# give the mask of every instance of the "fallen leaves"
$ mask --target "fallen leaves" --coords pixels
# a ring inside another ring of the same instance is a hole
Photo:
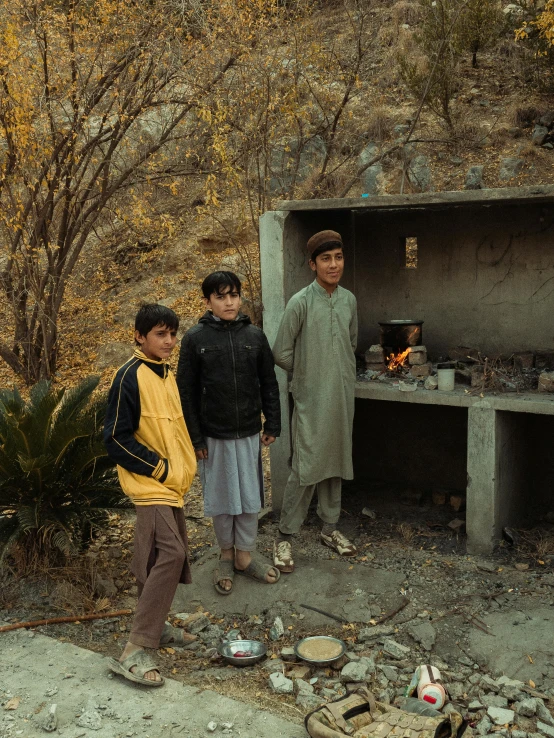
[[[21,697],[17,696],[12,698],[4,705],[4,709],[7,710],[16,710],[18,707],[21,701]]]

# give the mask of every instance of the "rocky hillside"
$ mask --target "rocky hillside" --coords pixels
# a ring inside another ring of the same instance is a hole
[[[516,42],[514,32],[532,13],[514,4],[496,8],[502,23],[485,52],[480,50],[474,67],[471,52],[457,51],[454,82],[450,92],[450,125],[413,93],[402,65],[407,60],[426,70],[420,41],[426,17],[424,1],[398,0],[394,2],[358,3],[355,7],[324,3],[308,14],[286,18],[248,66],[239,69],[227,91],[228,112],[218,130],[208,113],[198,119],[198,141],[218,164],[217,176],[207,184],[203,176],[189,178],[177,195],[157,191],[146,204],[151,216],[138,226],[117,221],[90,240],[71,283],[61,316],[57,381],[69,383],[91,372],[101,372],[106,386],[115,367],[127,359],[132,343],[132,319],[141,301],[161,301],[180,313],[183,331],[195,322],[203,310],[198,285],[208,272],[219,267],[235,270],[245,279],[245,309],[259,320],[261,303],[257,250],[257,216],[284,198],[377,195],[412,192],[521,186],[552,182],[554,159],[554,98],[547,86],[549,68],[536,66],[528,41]],[[258,108],[266,91],[279,115],[270,127]],[[4,363],[0,366],[1,384],[21,383]],[[213,100],[214,110],[222,108],[221,100]]]

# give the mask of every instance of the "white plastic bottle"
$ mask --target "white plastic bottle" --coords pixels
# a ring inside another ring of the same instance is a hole
[[[419,677],[417,687],[417,698],[428,703],[433,709],[439,710],[444,706],[446,699],[446,691],[441,682],[441,675],[439,670],[435,667],[426,664],[418,667]]]

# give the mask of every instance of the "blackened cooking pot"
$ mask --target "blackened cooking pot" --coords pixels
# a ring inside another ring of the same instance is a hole
[[[408,347],[422,345],[422,325],[424,321],[420,320],[393,320],[389,321],[379,321],[380,331],[380,345],[395,353],[403,351]]]

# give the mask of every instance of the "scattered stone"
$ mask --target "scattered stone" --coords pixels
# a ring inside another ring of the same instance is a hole
[[[311,667],[304,665],[296,665],[286,671],[286,676],[292,679],[307,679],[310,675],[312,671]]]
[[[512,724],[514,720],[515,714],[512,710],[507,709],[499,707],[492,706],[487,709],[487,714],[495,725],[501,725]],[[553,733],[553,738],[554,738],[554,731]]]
[[[511,738],[527,738],[527,732],[522,730],[513,730],[511,733]]]
[[[453,531],[457,533],[461,533],[464,531],[465,527],[465,520],[464,520],[457,518],[448,523],[448,527],[452,529]]]
[[[486,714],[478,724],[477,723],[476,730],[477,734],[481,736],[487,735],[491,729],[493,724],[489,717]]]
[[[466,190],[477,190],[483,188],[483,171],[484,167],[481,165],[476,165],[469,168],[467,173],[464,186]]]
[[[278,659],[269,659],[262,664],[262,669],[267,672],[271,674],[271,673],[278,672],[283,673],[284,663],[281,659],[277,658]]]
[[[506,698],[500,695],[492,694],[487,694],[482,697],[482,701],[486,707],[493,707],[505,708],[508,706],[508,702]]]
[[[524,160],[516,157],[508,157],[501,160],[499,176],[500,180],[505,181],[512,179],[521,173],[524,165]]]
[[[358,635],[358,641],[365,642],[374,640],[393,634],[395,630],[394,626],[388,625],[378,625],[371,628],[367,628],[361,629]]]
[[[480,700],[474,700],[469,703],[468,708],[471,711],[476,711],[482,709],[484,706]]]
[[[481,687],[486,690],[491,691],[498,692],[500,687],[500,683],[493,679],[488,675],[486,674],[481,677],[480,682]]]
[[[389,681],[394,681],[398,680],[398,668],[394,666],[388,665],[378,665],[380,670]]]
[[[552,715],[546,705],[539,699],[537,699],[536,704],[536,715],[539,720],[552,726],[554,726],[554,719]]]
[[[313,694],[314,692],[314,686],[302,679],[298,679],[294,681],[294,689],[296,694],[300,693],[304,693]]]
[[[207,725],[206,727],[209,733],[210,732],[215,732],[218,726],[217,722],[213,721],[210,721]]]
[[[554,738],[554,727],[538,720],[537,723],[537,730],[544,735],[548,736],[548,738]]]
[[[287,662],[296,661],[296,655],[293,647],[284,647],[281,651],[281,659]]]
[[[359,663],[360,663],[365,667],[366,671],[366,675],[374,675],[376,672],[376,667],[374,659],[371,657],[365,656],[361,656]]]
[[[368,507],[364,507],[362,510],[362,515],[369,517],[371,519],[376,519],[376,512]]]
[[[102,726],[101,716],[98,710],[98,706],[90,699],[85,710],[79,717],[76,724],[80,727],[92,730],[100,730]]]
[[[465,691],[464,685],[462,682],[455,681],[448,683],[448,692],[452,700],[457,700],[463,698]]]
[[[367,672],[367,665],[361,660],[358,662],[351,662],[344,666],[340,674],[340,680],[343,684],[355,682],[356,683],[360,683],[365,681]]]
[[[242,636],[240,630],[238,629],[232,629],[227,632],[226,636],[227,640],[231,641],[236,640],[242,640]]]
[[[411,623],[407,625],[406,629],[410,636],[427,651],[431,651],[435,643],[436,637],[436,632],[432,624],[428,621],[423,621],[413,624]]]
[[[47,732],[54,732],[57,728],[58,722],[57,713],[56,715],[57,705],[53,703],[44,717],[40,723],[40,727]]]
[[[294,688],[294,684],[292,680],[286,677],[281,673],[277,672],[275,673],[271,673],[269,677],[269,685],[274,692],[278,694],[293,694]]]
[[[542,146],[546,141],[549,134],[549,129],[545,126],[539,125],[535,125],[532,135],[532,141],[533,145],[538,146]]]
[[[281,617],[277,616],[275,619],[273,624],[269,632],[269,637],[274,641],[279,640],[284,634],[284,626]]]
[[[454,156],[450,157],[450,162],[455,165],[457,166],[462,164],[463,163],[463,159],[461,157],[457,156]]]
[[[435,376],[429,376],[425,379],[424,386],[426,390],[434,390],[438,388],[438,378]]]
[[[535,698],[527,698],[523,700],[515,703],[512,707],[518,715],[522,715],[526,717],[532,717],[536,714],[537,708],[537,704],[538,700]]]
[[[383,647],[383,651],[392,657],[399,660],[404,658],[410,653],[411,649],[408,647],[398,643],[392,639],[387,638],[384,642]]]

